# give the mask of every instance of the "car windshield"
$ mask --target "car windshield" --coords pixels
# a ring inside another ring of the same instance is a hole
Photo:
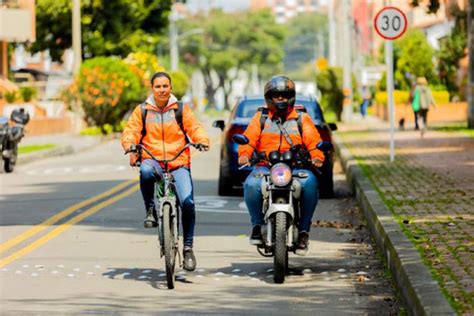
[[[264,106],[264,99],[251,99],[242,101],[238,105],[235,116],[239,118],[250,118],[254,116],[258,108]],[[295,105],[302,105],[306,108],[306,112],[311,116],[313,120],[317,123],[322,121],[322,116],[319,109],[315,105],[314,101],[301,101],[297,100]]]

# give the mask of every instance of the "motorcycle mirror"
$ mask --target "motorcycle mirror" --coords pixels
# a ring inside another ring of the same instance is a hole
[[[232,140],[236,143],[240,145],[245,145],[249,143],[249,141],[247,137],[241,134],[235,134],[232,136]]]
[[[328,152],[332,150],[333,148],[333,146],[331,142],[325,141],[321,141],[323,142],[318,143],[316,147],[318,149],[324,152]]]

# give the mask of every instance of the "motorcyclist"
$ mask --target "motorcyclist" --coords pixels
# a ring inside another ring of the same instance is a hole
[[[182,128],[177,120],[176,113],[179,106],[177,98],[172,93],[171,77],[166,72],[157,72],[151,79],[152,94],[145,100],[146,114],[145,122],[146,134],[142,137],[142,106],[137,106],[131,115],[123,132],[121,140],[124,151],[129,150],[132,145],[141,143],[145,147],[159,160],[171,159],[186,145],[186,134],[192,142],[200,144],[199,149],[208,151],[209,147],[209,138],[203,127],[195,117],[191,109],[187,106],[182,106]],[[189,271],[193,271],[197,265],[193,249],[193,243],[195,220],[195,207],[193,193],[193,186],[190,169],[190,150],[188,149],[168,165],[175,180],[177,195],[182,212],[183,239],[184,245],[183,255],[184,259],[184,268]],[[160,164],[143,152],[143,157],[139,157],[137,153],[132,153],[130,157],[130,164],[134,166],[137,160],[141,160],[140,173],[140,187],[145,206],[146,214],[144,225],[147,228],[157,227],[157,215],[155,207],[154,194],[155,181],[159,181],[163,173],[163,164]]]
[[[311,161],[315,167],[321,167],[324,161],[324,153],[318,149],[312,150],[322,140],[310,116],[302,112],[302,136],[297,125],[298,114],[294,108],[296,92],[294,82],[285,76],[275,76],[264,86],[264,95],[267,107],[269,109],[268,116],[262,128],[260,121],[262,111],[258,111],[252,119],[244,133],[249,140],[249,145],[239,146],[239,156],[238,161],[240,165],[249,164],[253,151],[252,145],[259,152],[265,152],[268,158],[269,152],[276,151],[282,153],[289,150],[291,146],[282,131],[286,131],[293,145],[302,145],[310,151]],[[306,175],[300,178],[302,189],[300,204],[300,219],[297,225],[299,232],[298,239],[296,243],[296,254],[305,256],[308,252],[309,234],[312,217],[318,201],[318,186],[317,179],[309,169],[293,169],[293,174]],[[259,162],[244,182],[244,198],[251,218],[252,230],[249,242],[253,245],[258,245],[263,243],[261,227],[264,223],[264,215],[262,211],[262,202],[263,198],[261,188],[262,174],[268,173],[269,167],[265,162]]]

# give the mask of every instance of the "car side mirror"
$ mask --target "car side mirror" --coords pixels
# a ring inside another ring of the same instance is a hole
[[[249,139],[244,135],[240,134],[235,134],[232,136],[232,140],[236,143],[240,145],[245,145],[249,143]]]
[[[214,121],[212,126],[218,128],[220,128],[222,132],[223,131],[225,127],[225,123],[224,120],[216,120]]]
[[[328,123],[328,125],[331,131],[335,131],[337,130],[337,126],[336,123]]]

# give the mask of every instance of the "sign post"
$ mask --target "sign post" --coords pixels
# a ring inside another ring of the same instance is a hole
[[[386,84],[387,90],[387,99],[389,112],[390,130],[390,162],[393,162],[395,154],[394,151],[395,144],[394,143],[394,124],[395,114],[393,92],[394,88],[393,75],[393,40],[402,36],[406,30],[407,26],[407,19],[404,13],[396,7],[388,7],[384,7],[384,8],[378,12],[374,20],[374,25],[377,33],[386,40],[385,43],[385,60],[387,68]]]

